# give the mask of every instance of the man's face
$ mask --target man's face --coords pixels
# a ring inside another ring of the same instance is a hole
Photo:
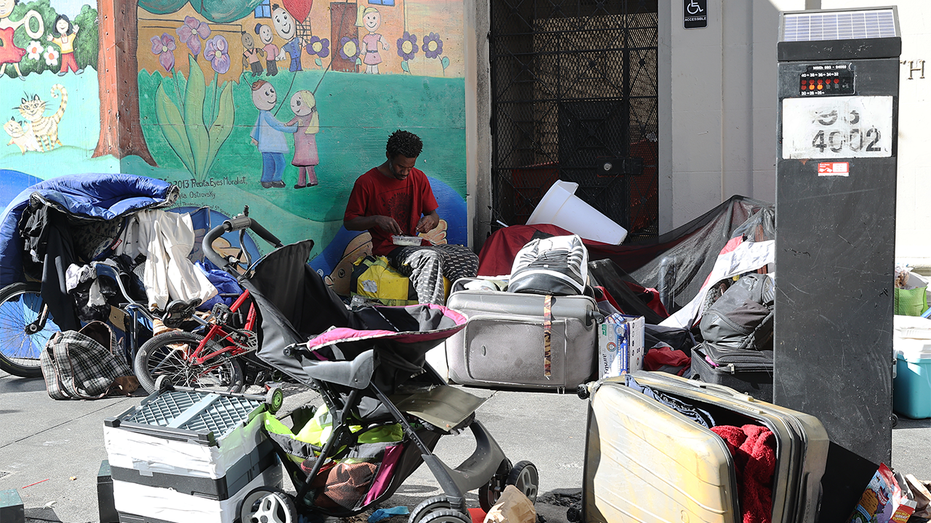
[[[393,158],[389,158],[389,171],[392,176],[399,180],[405,180],[409,175],[416,162],[417,157],[409,158],[402,155],[399,155]]]

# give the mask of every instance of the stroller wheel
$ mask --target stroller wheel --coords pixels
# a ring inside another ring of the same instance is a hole
[[[239,511],[241,523],[297,523],[296,509],[293,501],[290,496],[278,489],[262,486],[252,490],[242,500]]]
[[[480,507],[487,513],[499,499],[504,489],[512,467],[511,463],[508,459],[504,459],[495,473],[486,484],[479,488],[478,495]]]
[[[270,414],[274,414],[279,411],[283,403],[284,395],[279,387],[272,387],[266,392],[265,402],[267,406],[267,409]]]
[[[446,497],[441,495],[428,498],[416,506],[411,513],[409,517],[409,523],[419,523],[423,521],[425,517],[431,513],[443,510],[451,510],[451,504]]]
[[[513,485],[519,490],[534,504],[538,493],[539,483],[539,478],[538,471],[535,465],[529,461],[520,461],[510,471],[507,481],[507,485]]]
[[[166,392],[172,389],[173,387],[169,376],[165,375],[161,375],[156,378],[155,383],[155,388],[157,392]]]
[[[472,523],[471,515],[452,509],[444,509],[442,510],[437,510],[426,515],[421,521],[421,523]]]

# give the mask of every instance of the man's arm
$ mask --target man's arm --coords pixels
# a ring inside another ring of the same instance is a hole
[[[344,225],[347,230],[367,230],[375,228],[379,228],[389,234],[394,234],[399,235],[404,233],[400,226],[393,218],[382,215],[376,215],[374,216],[362,216],[354,218],[348,220],[344,220]]]

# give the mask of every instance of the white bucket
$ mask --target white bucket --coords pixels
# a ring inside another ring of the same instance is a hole
[[[527,224],[551,224],[556,225],[585,239],[616,245],[624,241],[628,231],[573,194],[578,190],[578,183],[557,180],[543,197],[528,219]]]

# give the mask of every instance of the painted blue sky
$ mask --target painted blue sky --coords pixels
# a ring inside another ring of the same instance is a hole
[[[50,4],[58,13],[66,15],[73,20],[75,16],[79,13],[83,5],[94,5],[85,0],[51,0]]]

